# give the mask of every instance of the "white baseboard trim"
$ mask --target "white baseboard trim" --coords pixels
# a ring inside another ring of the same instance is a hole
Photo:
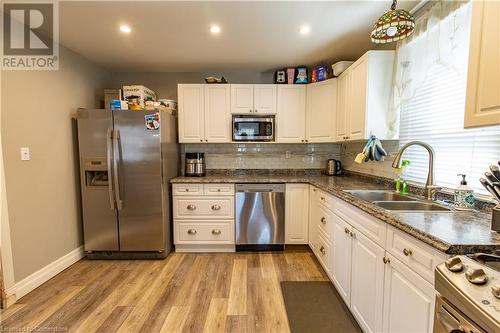
[[[46,266],[20,281],[10,288],[6,289],[6,294],[7,298],[11,304],[38,287],[70,266],[82,259],[85,255],[83,249],[83,245],[56,260]]]

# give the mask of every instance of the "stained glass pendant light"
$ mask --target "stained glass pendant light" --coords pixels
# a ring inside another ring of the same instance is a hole
[[[381,16],[375,24],[371,33],[371,40],[375,43],[388,43],[397,41],[405,38],[409,36],[413,33],[415,25],[413,16],[407,11],[402,9],[396,9],[397,5],[397,1],[393,0],[391,10]]]

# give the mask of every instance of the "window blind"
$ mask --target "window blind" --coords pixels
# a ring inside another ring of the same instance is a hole
[[[455,40],[462,47],[455,47],[454,52],[461,52],[452,59],[439,59],[431,64],[416,60],[413,70],[425,72],[425,77],[409,98],[400,104],[400,146],[415,139],[429,143],[435,149],[435,181],[438,185],[451,188],[458,186],[460,179],[456,174],[466,174],[469,185],[476,191],[482,194],[489,194],[478,181],[491,164],[496,164],[500,157],[500,126],[493,126],[474,129],[464,129],[464,115],[466,95],[469,33],[461,34],[462,41]],[[418,182],[425,182],[427,177],[428,152],[421,147],[414,146],[409,148],[403,157],[410,160],[411,164],[407,171],[407,179]],[[424,33],[402,46],[400,51],[407,56],[407,60],[412,61],[412,57],[422,56],[420,52],[423,44],[429,38],[428,34]],[[446,26],[453,30],[456,23],[455,11],[431,29],[442,29],[447,32]],[[461,11],[468,10],[466,22],[468,26],[460,28],[469,30],[470,23],[470,9],[462,6]],[[441,43],[449,42],[444,38]]]

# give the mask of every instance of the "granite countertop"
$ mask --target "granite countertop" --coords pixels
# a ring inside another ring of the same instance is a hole
[[[406,212],[388,211],[370,202],[358,198],[342,190],[349,189],[388,189],[382,184],[378,184],[361,177],[352,176],[338,177],[299,175],[295,176],[281,175],[209,175],[204,177],[179,177],[172,179],[170,183],[305,183],[313,185],[328,193],[349,203],[369,214],[401,230],[447,254],[460,254],[480,252],[492,252],[500,249],[500,234],[490,230],[491,214],[478,211],[426,212]]]

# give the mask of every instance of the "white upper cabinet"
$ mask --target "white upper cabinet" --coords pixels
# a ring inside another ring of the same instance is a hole
[[[272,84],[231,84],[231,114],[276,114],[276,108],[277,92],[276,85]]]
[[[240,114],[253,113],[254,103],[254,92],[252,84],[231,84],[231,113],[236,114]]]
[[[335,136],[336,107],[337,99],[337,79],[330,79],[328,80],[307,85],[307,97],[306,120],[306,142],[335,142]]]
[[[306,85],[279,85],[277,88],[277,105],[276,128],[276,141],[280,143],[297,143],[304,142],[305,138],[306,105]]]
[[[230,110],[230,87],[226,84],[207,84],[205,87],[205,122],[204,132],[205,134],[205,142],[211,142],[215,143],[222,142],[231,142],[231,124],[232,120]]]
[[[179,142],[186,143],[204,142],[205,137],[204,132],[205,127],[204,122],[205,115],[204,84],[178,84],[178,111],[179,133]]]
[[[390,108],[390,99],[393,79],[394,51],[368,51],[344,72],[339,76],[339,101],[337,110],[336,141],[349,140],[358,140],[367,139],[372,133],[380,139],[398,139],[397,111]]]
[[[222,142],[231,142],[231,125],[230,102],[230,87],[226,84],[178,84],[178,107],[179,143]]]
[[[308,236],[309,226],[308,222],[309,214],[309,184],[286,184],[285,210],[285,244],[308,244]]]
[[[465,128],[476,127],[500,124],[500,2],[494,1],[474,1],[472,4],[472,20],[468,74],[467,92],[464,125]]]
[[[276,114],[277,93],[277,89],[276,85],[272,84],[255,84],[253,93],[254,97],[254,113],[265,114]]]

